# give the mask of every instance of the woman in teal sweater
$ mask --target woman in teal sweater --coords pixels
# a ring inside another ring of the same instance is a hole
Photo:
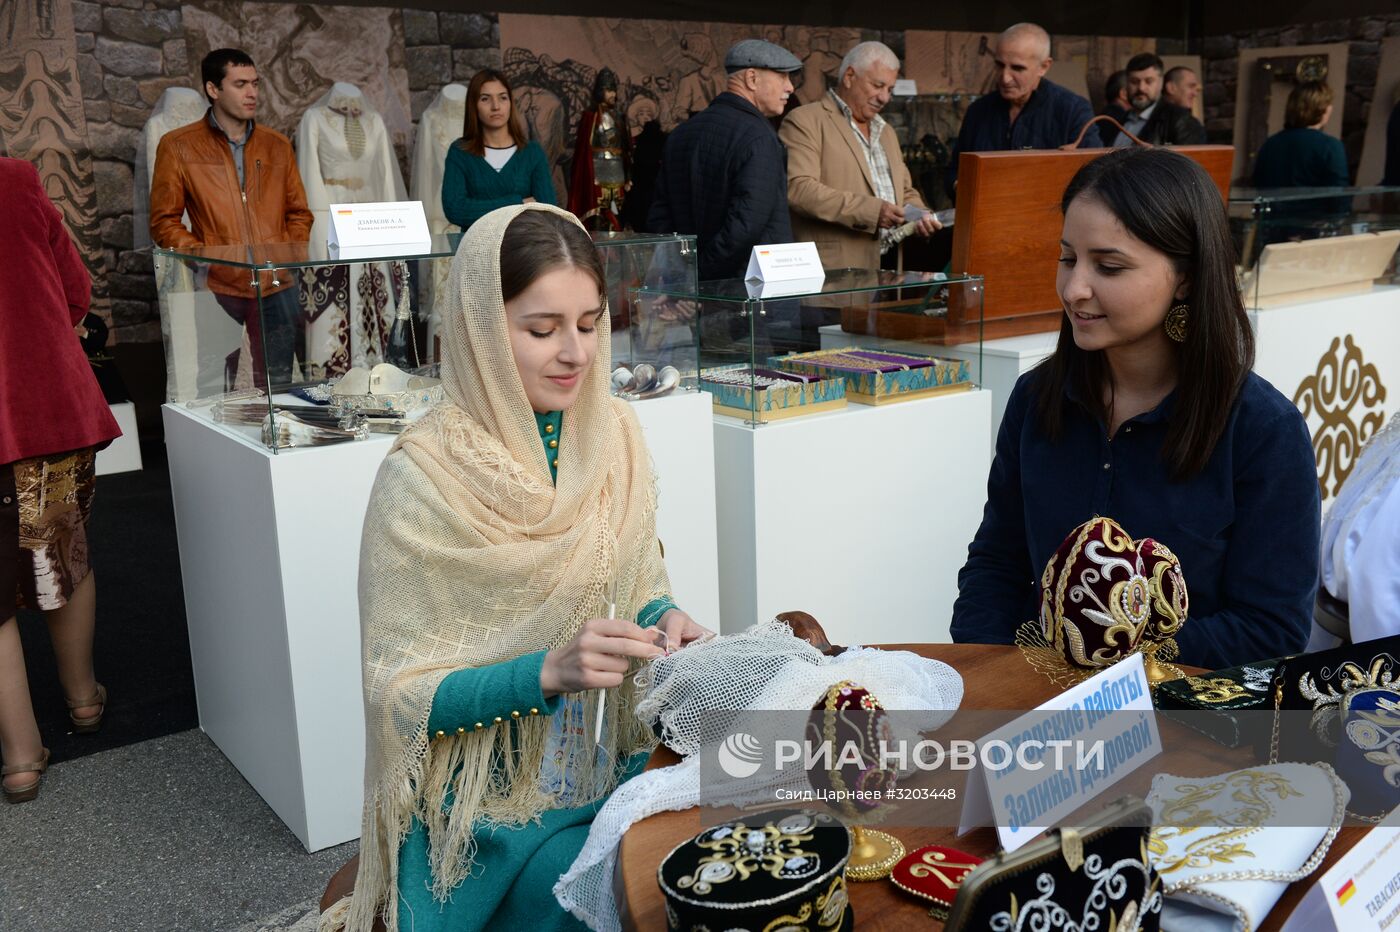
[[[528,141],[513,103],[510,84],[502,73],[484,69],[475,75],[469,85],[463,137],[450,147],[446,159],[442,192],[442,203],[445,217],[465,230],[486,214],[501,207],[531,203],[556,204],[556,196],[546,155],[536,141]]]
[[[632,674],[639,664],[707,633],[672,602],[656,536],[654,479],[641,429],[627,403],[609,397],[609,324],[598,255],[578,221],[558,208],[530,205],[491,212],[465,234],[452,267],[442,376],[447,401],[402,434],[377,476],[364,531],[360,584],[367,733],[365,813],[355,893],[328,912],[325,924],[365,932],[380,918],[390,932],[508,928],[513,921],[537,930],[580,927],[551,897],[551,887],[579,853],[594,815],[615,788],[642,768],[654,739],[636,717]]]

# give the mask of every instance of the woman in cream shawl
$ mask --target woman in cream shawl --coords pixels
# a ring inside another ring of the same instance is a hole
[[[327,912],[322,926],[369,932],[378,918],[389,931],[507,928],[514,922],[541,930],[578,926],[549,896],[553,883],[574,859],[601,802],[644,764],[653,738],[635,718],[631,672],[637,664],[706,633],[673,604],[655,530],[656,488],[641,430],[627,403],[609,397],[610,344],[601,265],[588,236],[570,214],[542,204],[494,210],[466,232],[453,261],[446,307],[443,381],[448,401],[403,433],[378,473],[364,529],[359,583],[367,734],[365,813],[355,893]]]

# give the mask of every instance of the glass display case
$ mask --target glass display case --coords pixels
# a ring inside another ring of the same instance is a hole
[[[981,383],[982,277],[934,273],[846,269],[828,272],[823,281],[789,286],[732,280],[703,282],[691,290],[651,284],[635,289],[635,300],[665,308],[668,314],[693,321],[695,337],[689,370],[681,368],[682,380],[712,394],[716,413],[737,418],[753,426],[856,404],[881,405],[973,388]],[[902,335],[899,340],[870,336],[882,332]]]
[[[695,389],[694,371],[695,321],[669,294],[678,293],[694,294],[697,277],[696,238],[692,235],[602,231],[591,233],[604,265],[612,333],[613,393],[632,402]],[[642,288],[652,288],[665,294],[640,294]]]
[[[1229,206],[1232,233],[1241,263],[1241,287],[1247,307],[1264,308],[1341,296],[1400,282],[1395,257],[1400,240],[1400,187],[1338,187],[1320,188],[1232,189]]]
[[[152,250],[167,365],[167,399],[273,450],[331,444],[402,429],[414,415],[442,398],[432,352],[426,339],[426,315],[413,297],[435,263],[450,263],[461,234],[439,234],[424,248],[409,254],[346,260],[322,243],[208,246]]]
[[[398,431],[443,398],[437,368],[441,353],[439,308],[423,306],[416,296],[431,294],[430,281],[445,282],[462,233],[435,234],[427,247],[408,254],[344,258],[323,243],[215,246],[152,250],[167,364],[167,399],[270,449],[328,445]],[[593,235],[604,265],[613,331],[613,363],[627,369],[628,380],[617,379],[617,394],[632,399],[655,397],[694,383],[694,320],[676,312],[668,299],[637,300],[633,292],[643,285],[695,291],[695,237],[613,233]],[[680,378],[681,367],[691,375],[687,384]]]

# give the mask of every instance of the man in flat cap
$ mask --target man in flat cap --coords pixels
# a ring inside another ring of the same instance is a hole
[[[702,111],[675,129],[666,141],[648,221],[649,230],[659,233],[686,233],[698,236],[698,273],[701,280],[741,277],[745,271],[751,250],[754,245],[791,242],[792,238],[788,209],[785,152],[769,120],[782,114],[793,89],[790,75],[802,68],[802,62],[787,50],[766,41],[751,39],[736,43],[726,55],[727,87]]]

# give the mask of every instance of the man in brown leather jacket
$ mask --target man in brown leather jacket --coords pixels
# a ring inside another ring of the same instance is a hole
[[[203,89],[212,106],[203,119],[165,134],[158,148],[151,189],[150,230],[153,243],[166,248],[184,248],[307,242],[313,221],[289,139],[269,127],[257,127],[253,119],[258,99],[258,74],[251,58],[238,49],[217,49],[202,60]],[[208,287],[231,318],[246,325],[251,348],[254,383],[259,387],[289,383],[300,309],[294,275],[286,270],[259,271],[257,289],[249,270],[226,266],[208,266]],[[227,382],[237,370],[238,349],[226,357]],[[260,264],[264,260],[254,248],[251,258]],[[186,212],[191,226],[187,230],[180,219]],[[248,252],[228,257],[248,261]]]

